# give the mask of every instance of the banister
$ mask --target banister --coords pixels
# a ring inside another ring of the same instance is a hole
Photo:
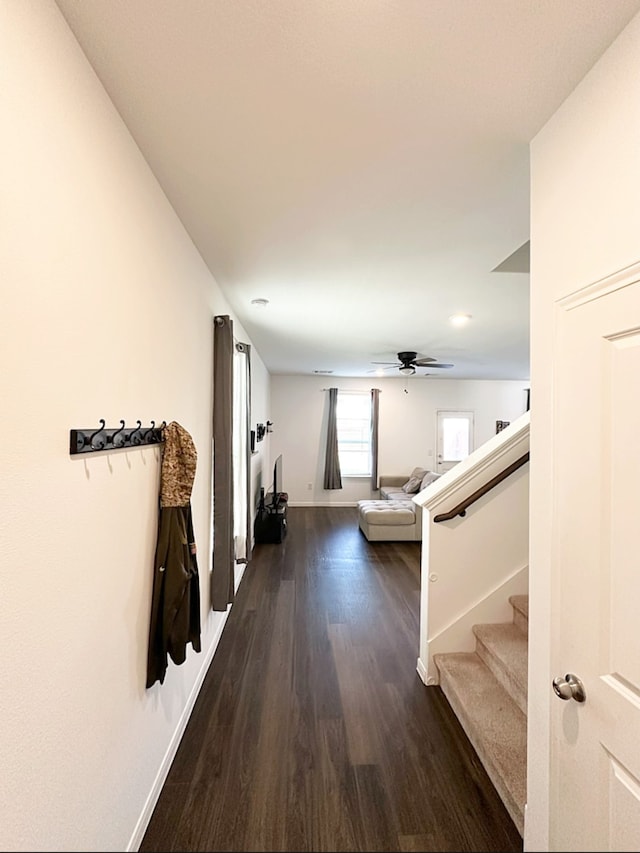
[[[529,461],[529,451],[504,469],[498,474],[488,481],[479,489],[474,492],[462,501],[449,512],[440,514],[434,517],[434,523],[450,520],[456,516],[464,516],[468,507]]]

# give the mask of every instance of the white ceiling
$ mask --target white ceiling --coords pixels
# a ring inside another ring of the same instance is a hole
[[[272,373],[307,373],[329,369],[339,376],[367,376],[373,361],[393,361],[398,350],[412,350],[456,366],[431,375],[449,378],[529,379],[529,277],[522,249],[504,271],[493,271],[529,240],[528,143],[640,8],[640,0],[118,0],[57,0],[58,5],[235,313]],[[465,328],[452,328],[447,317],[461,310],[474,316]],[[269,299],[267,307],[251,306],[253,298]]]

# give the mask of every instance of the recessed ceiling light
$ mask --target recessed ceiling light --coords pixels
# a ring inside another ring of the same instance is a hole
[[[314,370],[314,373],[317,374],[328,375],[333,374],[334,370]]]
[[[261,307],[265,307],[269,304],[269,300],[264,298],[256,298],[251,300],[251,304],[254,305]]]
[[[469,322],[473,315],[466,313],[458,313],[450,316],[449,319],[452,325],[458,326],[462,326]]]

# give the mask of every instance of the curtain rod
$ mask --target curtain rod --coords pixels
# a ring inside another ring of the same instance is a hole
[[[381,394],[381,390],[376,388],[371,388],[367,389],[344,389],[340,392],[347,393],[351,392],[356,393],[364,393],[368,392],[372,390],[378,390]],[[332,390],[329,388],[323,388],[319,391],[327,391]],[[337,389],[340,390],[342,389]]]

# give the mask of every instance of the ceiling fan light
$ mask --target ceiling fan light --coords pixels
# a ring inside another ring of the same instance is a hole
[[[415,368],[407,365],[408,366],[403,366],[399,368],[400,373],[404,375],[411,375],[415,374]]]

